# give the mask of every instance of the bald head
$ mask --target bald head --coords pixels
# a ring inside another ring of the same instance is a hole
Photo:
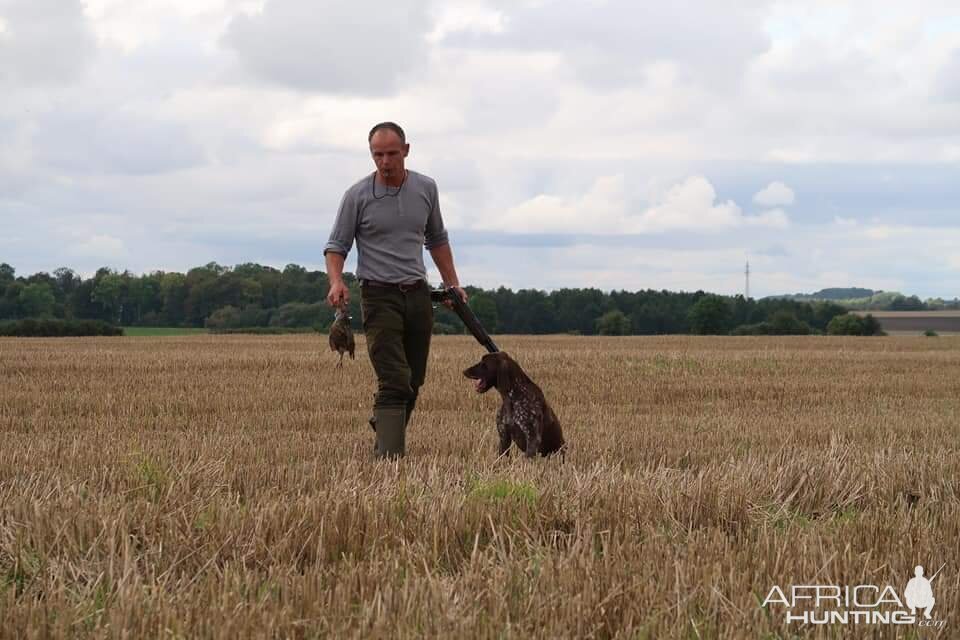
[[[368,137],[368,142],[372,142],[374,135],[382,131],[386,131],[393,132],[398,137],[401,144],[405,144],[406,142],[404,130],[397,124],[393,122],[388,121],[376,124],[370,131]]]
[[[390,186],[398,186],[402,184],[406,176],[405,159],[409,151],[409,146],[406,142],[403,130],[396,123],[387,122],[376,125],[371,131],[368,138],[371,155],[377,168],[377,172],[381,182]]]

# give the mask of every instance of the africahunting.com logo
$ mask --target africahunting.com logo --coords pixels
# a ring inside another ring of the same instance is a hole
[[[946,565],[942,565],[932,577],[925,577],[923,565],[915,567],[913,576],[904,587],[902,600],[894,586],[859,585],[851,586],[825,585],[794,585],[784,589],[777,585],[772,587],[761,606],[773,610],[785,607],[786,622],[816,625],[840,624],[844,625],[879,624],[912,625],[941,629],[945,627],[946,620],[935,616],[933,612],[936,604],[932,583]]]

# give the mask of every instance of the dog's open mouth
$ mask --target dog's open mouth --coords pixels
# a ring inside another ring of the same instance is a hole
[[[488,388],[485,381],[479,378],[473,380],[474,385],[475,389],[478,393],[482,393],[484,391]]]

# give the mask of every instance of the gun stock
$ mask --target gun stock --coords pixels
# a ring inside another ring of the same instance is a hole
[[[491,353],[497,353],[499,349],[484,328],[468,305],[462,300],[453,287],[446,287],[431,292],[431,300],[438,302],[449,300],[452,304],[453,310],[478,342]]]

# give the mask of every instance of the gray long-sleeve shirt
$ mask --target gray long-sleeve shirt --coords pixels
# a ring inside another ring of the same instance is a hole
[[[427,176],[408,170],[406,179],[399,191],[379,183],[374,185],[375,173],[363,178],[348,189],[344,195],[330,237],[324,248],[324,256],[329,250],[347,256],[355,239],[358,255],[357,278],[386,282],[406,282],[427,278],[423,258],[423,248],[432,249],[448,242],[448,236],[443,224],[436,183]]]

